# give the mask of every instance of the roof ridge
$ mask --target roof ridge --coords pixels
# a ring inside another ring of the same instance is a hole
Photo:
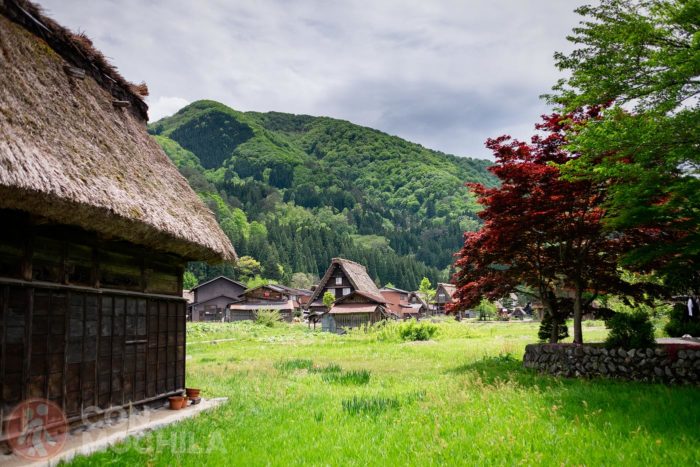
[[[241,282],[235,280],[223,275],[220,275],[216,277],[197,285],[194,287],[190,289],[190,291],[194,291],[194,290],[212,282],[222,278],[234,283],[247,289],[247,287]]]
[[[361,267],[366,270],[366,267],[360,263],[344,258],[339,257],[335,257],[331,259],[332,264],[334,262],[341,262],[354,264]]]

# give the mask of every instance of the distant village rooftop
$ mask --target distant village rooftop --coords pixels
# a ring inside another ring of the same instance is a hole
[[[324,287],[328,282],[334,270],[334,266],[340,267],[355,291],[361,292],[366,296],[379,303],[385,303],[385,300],[377,286],[368,274],[364,266],[356,262],[342,258],[332,258],[331,264],[320,281],[310,300],[312,302],[322,298]]]

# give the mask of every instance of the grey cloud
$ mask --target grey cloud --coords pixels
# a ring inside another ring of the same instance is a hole
[[[398,135],[429,147],[460,155],[486,157],[490,154],[484,148],[485,138],[494,137],[517,130],[515,134],[522,133],[521,138],[533,132],[536,118],[547,109],[538,99],[538,89],[514,86],[485,89],[455,89],[442,86],[439,82],[406,83],[358,82],[334,92],[324,106],[333,110],[335,114],[343,117],[358,116],[377,127],[388,133]],[[375,108],[384,109],[375,116],[371,111]],[[524,118],[523,112],[528,112],[529,120]],[[526,134],[519,127],[524,123]],[[372,106],[368,107],[366,102],[371,102]]]
[[[130,81],[147,81],[151,92],[152,117],[160,117],[177,103],[206,98],[218,100],[239,110],[276,111],[338,117],[398,135],[429,147],[461,155],[489,157],[482,143],[487,137],[508,133],[523,138],[532,133],[532,125],[547,108],[536,96],[548,90],[558,76],[551,59],[554,51],[569,48],[565,36],[579,19],[571,11],[584,0],[394,0],[329,2],[317,0],[280,1],[174,0],[164,1],[118,0],[87,2],[83,0],[39,0],[54,18],[72,29],[85,31]]]

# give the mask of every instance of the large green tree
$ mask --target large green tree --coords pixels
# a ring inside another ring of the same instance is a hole
[[[635,269],[656,271],[676,290],[698,291],[700,282],[700,107],[700,3],[696,0],[603,0],[596,6],[583,6],[576,11],[585,18],[568,39],[577,47],[572,53],[556,53],[557,66],[568,75],[559,81],[547,99],[567,110],[593,105],[607,106],[600,118],[569,134],[570,150],[579,156],[568,163],[563,172],[572,178],[581,178],[606,183],[606,215],[604,221],[611,231],[634,227],[645,227],[658,238],[652,245],[632,250],[625,258],[623,265]]]

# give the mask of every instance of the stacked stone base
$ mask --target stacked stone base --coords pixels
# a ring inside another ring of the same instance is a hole
[[[696,385],[700,383],[700,348],[682,348],[672,345],[662,346],[652,349],[607,349],[600,346],[590,345],[556,344],[531,344],[526,346],[523,366],[556,376],[591,378],[596,377],[614,378],[650,382],[662,382],[672,384],[692,384]]]

